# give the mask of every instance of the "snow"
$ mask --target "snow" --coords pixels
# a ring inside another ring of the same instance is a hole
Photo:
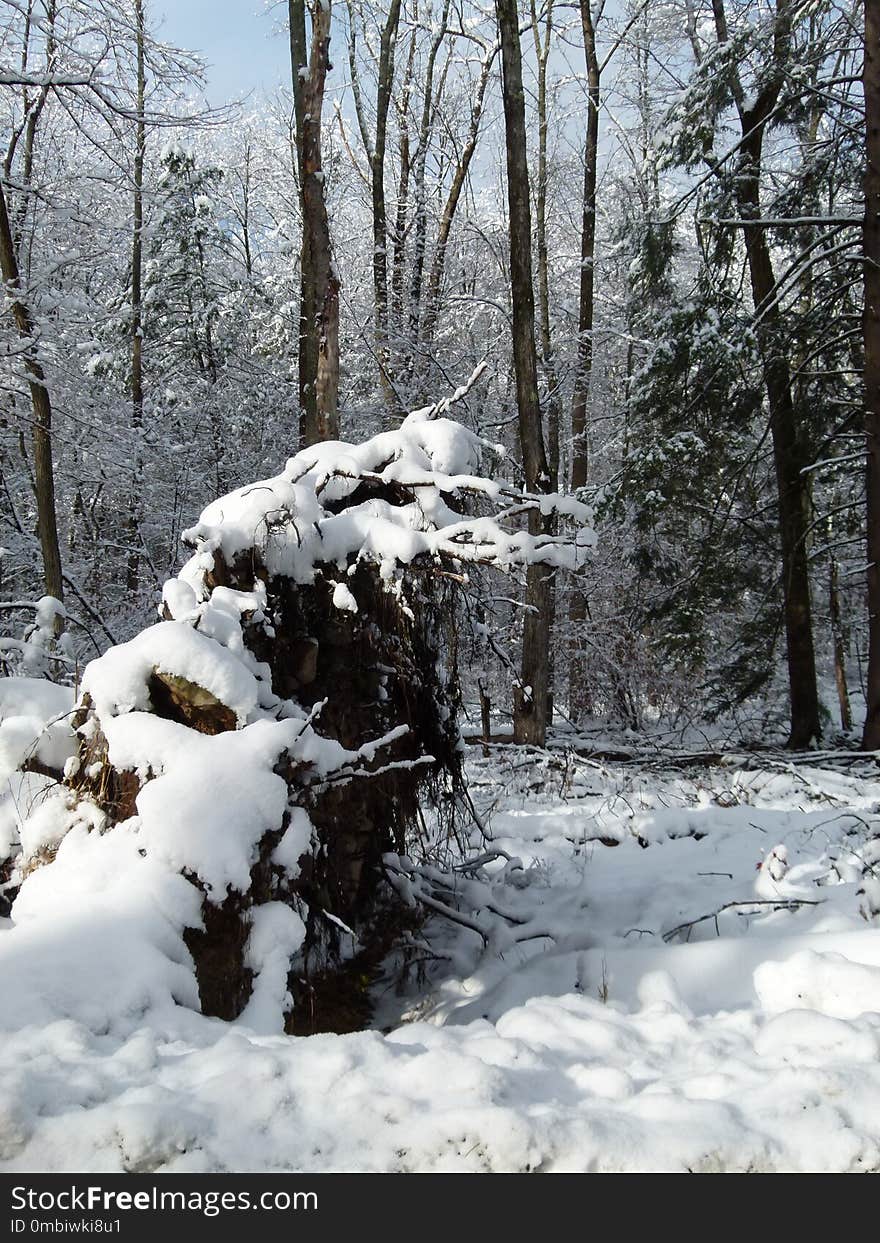
[[[73,709],[74,697],[71,688],[57,685],[39,678],[12,677],[0,679],[0,784],[5,783],[27,760],[35,760],[54,771],[62,771],[66,760],[75,753],[75,740],[67,718]]]
[[[272,858],[274,862],[292,872],[296,869],[300,859],[309,848],[312,835],[312,824],[304,808],[295,807],[290,810],[290,818],[288,826],[273,853]]]
[[[784,972],[777,963],[764,963],[755,971],[755,988],[764,1009],[772,1014],[785,1009],[811,1011],[840,1020],[856,1019],[863,1015],[880,1015],[880,959],[872,965],[853,962],[843,954],[830,952],[821,953],[804,949],[786,961]]]
[[[135,804],[150,851],[174,870],[186,870],[198,876],[214,900],[223,900],[228,886],[242,893],[250,888],[250,871],[257,858],[257,846],[266,832],[281,829],[288,798],[287,782],[272,770],[282,755],[294,748],[302,731],[302,722],[290,720],[278,722],[258,721],[243,729],[212,736],[195,735],[183,726],[135,713],[109,724],[110,762],[119,767],[130,767],[135,754],[145,755],[143,731],[155,721],[161,728],[154,733],[153,769],[162,773],[142,786]]]
[[[61,773],[75,760],[76,739],[70,723],[74,702],[73,689],[38,678],[10,677],[0,679],[0,867],[20,854],[25,860],[41,850],[54,847],[66,830],[57,813],[57,788],[52,774]],[[44,772],[21,771],[24,765],[38,765]]]
[[[103,722],[111,763],[116,769],[137,771],[142,777],[151,776],[136,795],[137,831],[152,856],[174,872],[185,871],[199,878],[212,900],[221,901],[229,888],[245,894],[250,887],[250,872],[257,859],[259,843],[267,832],[283,830],[289,795],[286,781],[274,770],[283,757],[309,766],[316,778],[373,755],[400,731],[352,752],[314,733],[309,722],[302,719],[258,720],[238,730],[203,736],[185,726],[144,712],[132,712]],[[297,862],[309,842],[310,828],[303,809],[292,809],[293,821],[276,849],[276,856],[294,876]]]
[[[205,689],[221,703],[234,711],[239,722],[244,723],[257,705],[258,689],[256,678],[235,655],[212,641],[211,637],[183,622],[165,621],[148,628],[127,643],[113,647],[89,665],[83,678],[82,690],[90,696],[101,720],[137,710],[146,711],[150,706],[149,680],[155,671],[183,678]]]
[[[15,998],[15,1005],[0,1007],[0,1025],[13,1045],[19,1033],[30,1031],[36,1054],[46,1056],[38,1031],[65,1027],[78,1042],[87,1043],[96,1033],[123,1039],[142,1027],[147,1016],[154,1018],[175,1004],[198,1005],[195,981],[180,931],[183,926],[200,927],[200,904],[198,891],[155,859],[142,854],[136,825],[129,822],[106,834],[88,832],[84,824],[72,828],[61,842],[54,863],[29,873],[14,906],[14,927],[0,936],[0,973],[5,998]]]
[[[237,1023],[259,1034],[283,1033],[285,1017],[292,1002],[288,989],[288,976],[291,960],[304,941],[306,929],[302,919],[286,904],[279,902],[268,902],[254,909],[246,954],[246,965],[257,973],[253,992]]]
[[[321,566],[334,565],[345,571],[353,559],[366,558],[383,568],[383,577],[390,583],[395,566],[411,564],[418,556],[446,557],[457,562],[481,561],[506,569],[535,562],[574,568],[581,565],[594,540],[591,509],[572,498],[556,494],[525,494],[478,474],[483,459],[499,455],[499,449],[451,419],[437,416],[437,406],[410,413],[396,431],[382,433],[358,444],[325,440],[290,458],[280,475],[244,487],[211,503],[184,538],[195,553],[165,592],[165,603],[174,618],[190,614],[195,600],[204,600],[210,592],[205,584],[219,551],[228,565],[256,545],[270,574],[287,576],[300,583],[312,583]],[[532,507],[545,515],[557,513],[577,524],[575,534],[535,535],[516,529],[515,520]],[[396,486],[407,494],[396,504],[376,496],[339,508],[364,482],[381,487]],[[466,518],[448,503],[452,496],[496,505],[494,514]]]
[[[332,599],[334,607],[340,610],[357,613],[358,609],[357,601],[347,585],[343,582],[338,582],[334,588]]]
[[[736,767],[681,772],[569,759],[524,761],[514,748],[468,763],[472,796],[487,818],[495,862],[485,863],[490,882],[462,881],[461,896],[477,901],[487,882],[497,904],[553,934],[539,941],[511,941],[502,954],[484,951],[477,936],[436,919],[428,930],[448,967],[434,970],[428,989],[400,999],[393,975],[380,987],[377,1028],[363,1033],[293,1038],[281,1034],[288,958],[304,935],[295,912],[277,901],[255,908],[247,947],[248,963],[257,974],[250,1005],[234,1025],[200,1016],[191,963],[180,931],[199,924],[198,891],[173,870],[201,852],[197,805],[161,829],[183,792],[168,787],[141,807],[146,792],[176,778],[174,727],[159,721],[156,735],[138,744],[160,773],[143,788],[137,816],[103,835],[81,822],[68,828],[53,863],[29,873],[13,908],[13,924],[0,934],[0,1170],[750,1171],[855,1171],[880,1169],[880,929],[859,914],[866,865],[875,857],[880,824],[876,770],[868,763],[843,771],[816,764],[787,771]],[[268,779],[278,743],[323,752],[302,721],[260,721],[203,741],[206,782],[238,763]],[[209,881],[243,883],[247,844],[230,805],[225,826],[213,826],[217,873]],[[308,846],[312,825],[297,807],[275,852],[293,866]],[[144,721],[134,712],[111,720],[110,743],[122,756]],[[282,807],[266,783],[266,822]],[[677,927],[727,906],[717,919]]]

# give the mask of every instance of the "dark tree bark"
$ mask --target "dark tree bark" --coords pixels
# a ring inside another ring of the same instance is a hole
[[[593,356],[594,278],[600,87],[600,67],[597,53],[595,29],[589,0],[580,0],[580,13],[587,72],[587,93],[588,99],[584,153],[577,362],[571,408],[572,440],[571,487],[576,490],[587,483],[589,461],[587,429],[587,415]]]
[[[790,363],[782,348],[782,326],[776,298],[776,282],[764,225],[754,222],[761,218],[760,189],[764,135],[769,121],[776,108],[791,51],[792,0],[777,0],[773,28],[772,62],[755,101],[747,102],[739,80],[734,79],[734,92],[742,136],[736,186],[737,206],[743,229],[769,413],[777,491],[791,721],[789,747],[804,748],[821,735],[813,637],[807,545],[810,525],[809,488],[801,469],[809,463],[793,399]],[[726,43],[728,36],[723,0],[712,0],[718,41]]]
[[[390,410],[394,411],[396,407],[389,371],[390,359],[388,336],[388,318],[389,308],[387,251],[388,247],[385,189],[384,185],[387,124],[394,74],[394,54],[402,0],[391,0],[387,17],[381,36],[378,71],[376,131],[371,157],[371,193],[373,224],[373,269],[376,345],[386,402]]]
[[[541,364],[546,388],[546,420],[548,463],[551,489],[558,489],[560,462],[560,389],[551,324],[549,284],[550,277],[547,236],[548,140],[547,72],[553,33],[553,0],[546,0],[542,33],[536,0],[531,0],[532,27],[537,73],[538,150],[537,157],[537,183],[535,189],[535,236],[537,256],[538,315]],[[552,634],[556,621],[556,584],[554,580],[549,594],[547,624],[548,632]],[[555,663],[551,646],[548,684],[552,688]],[[548,724],[552,723],[552,694],[548,706]]]
[[[829,581],[829,609],[832,635],[835,678],[842,729],[847,732],[851,731],[853,726],[852,714],[846,675],[846,649],[845,634],[841,611],[838,586],[839,572],[837,560],[832,556],[830,564]]]
[[[532,259],[530,193],[527,154],[524,98],[517,0],[495,0],[502,54],[502,81],[506,137],[513,347],[520,440],[527,491],[548,491],[549,477],[538,392]],[[545,745],[549,690],[549,618],[553,574],[545,567],[532,565],[528,569],[520,687],[515,690],[514,717],[514,739],[520,743],[541,746]],[[533,511],[530,517],[530,530],[537,534],[541,529],[541,517]]]
[[[866,478],[869,650],[866,692],[866,717],[862,744],[865,750],[880,750],[880,3],[876,0],[865,0],[865,40],[863,77],[866,120],[865,214],[863,229],[864,264],[864,309],[863,316],[865,424],[867,457]]]
[[[308,55],[306,37],[306,0],[288,0],[290,51],[295,120],[295,138],[301,221],[301,244],[300,255],[301,269],[298,344],[298,378],[300,413],[300,439],[304,444],[307,439],[308,429],[316,424],[316,413],[314,383],[316,372],[315,336],[312,327],[314,320],[314,286],[309,248],[309,234],[305,224],[303,139],[304,119],[304,87],[302,75],[308,72]]]
[[[411,151],[409,121],[409,113],[413,87],[417,31],[418,7],[417,2],[414,7],[413,22],[402,86],[395,100],[398,122],[399,173],[397,192],[397,201],[393,234],[393,249],[391,287],[391,310],[390,317],[393,333],[400,334],[404,320],[404,271],[409,203],[409,191],[411,171]]]
[[[27,372],[33,412],[33,434],[34,480],[39,532],[43,562],[45,592],[59,600],[63,601],[63,583],[55,501],[54,470],[52,455],[52,409],[44,372],[38,355],[36,326],[23,292],[4,185],[0,179],[0,270],[10,299],[13,318],[23,345],[23,360]]]
[[[142,304],[143,236],[143,193],[146,141],[145,108],[146,76],[145,69],[145,22],[143,0],[134,0],[137,71],[136,96],[137,113],[133,178],[133,210],[131,264],[131,387],[132,429],[136,440],[135,459],[135,483],[130,500],[129,536],[131,541],[127,569],[127,587],[130,592],[137,591],[139,572],[139,508],[143,469],[141,438],[143,426],[143,327]]]
[[[316,0],[311,11],[312,36],[309,56],[306,52],[305,0],[288,0],[291,58],[302,217],[301,292],[299,371],[300,407],[300,437],[303,444],[338,438],[339,320],[339,281],[333,258],[324,189],[321,149],[321,122],[326,75],[328,70],[331,17],[331,0]]]
[[[22,88],[24,115],[22,125],[11,135],[3,165],[4,176],[8,184],[19,139],[24,138],[21,175],[18,179],[21,191],[17,206],[7,200],[5,186],[0,180],[0,272],[10,297],[13,320],[25,346],[23,358],[27,373],[33,413],[34,487],[46,593],[63,601],[63,583],[55,501],[52,449],[52,415],[51,402],[38,352],[35,322],[23,292],[18,256],[31,187],[37,127],[48,97],[48,87],[42,86],[34,99],[30,98],[27,86]],[[50,74],[54,67],[56,50],[54,31],[56,15],[56,0],[48,0],[45,11],[47,32],[46,71]],[[22,75],[27,71],[31,28],[32,6],[28,4],[21,58]],[[60,628],[60,616],[55,625]]]
[[[4,176],[9,180],[16,151],[20,140],[24,137],[19,183],[22,190],[17,203],[8,204],[13,239],[16,255],[20,252],[32,181],[36,132],[49,95],[49,87],[43,84],[33,99],[28,86],[22,86],[23,118],[21,124],[13,130],[4,162]],[[45,64],[47,75],[54,70],[57,51],[55,28],[57,9],[56,0],[46,0],[44,12],[46,36]],[[26,11],[22,50],[20,63],[23,76],[27,73],[33,17],[33,0],[29,0]]]
[[[601,72],[597,53],[595,25],[590,0],[580,0],[580,14],[587,73],[587,107],[583,180],[577,354],[571,409],[572,454],[571,463],[571,486],[574,491],[587,484],[589,465],[588,412],[593,357],[594,279],[600,88]],[[585,715],[589,701],[586,676],[583,631],[587,624],[587,602],[580,584],[574,581],[569,606],[570,640],[569,663],[569,712],[576,723]]]

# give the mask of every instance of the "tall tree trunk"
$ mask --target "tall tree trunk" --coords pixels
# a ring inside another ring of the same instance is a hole
[[[788,745],[793,748],[805,747],[821,736],[809,580],[808,543],[810,524],[809,487],[802,469],[808,463],[793,399],[790,363],[782,348],[783,329],[776,299],[776,283],[764,225],[757,223],[761,216],[760,189],[764,135],[779,98],[791,50],[792,0],[777,0],[773,34],[772,59],[761,90],[755,100],[747,104],[738,77],[732,82],[742,135],[736,190],[738,212],[742,221],[765,389],[767,394],[777,491],[791,721]],[[723,0],[712,0],[719,43],[727,43],[728,35]]]
[[[805,747],[821,735],[812,625],[807,542],[810,528],[809,491],[802,468],[808,461],[802,445],[792,395],[789,361],[780,351],[781,323],[774,301],[776,285],[764,227],[748,225],[744,230],[753,300],[760,319],[758,330],[765,386],[767,392],[777,489],[783,578],[783,595],[791,710],[790,747]],[[758,217],[757,179],[760,157],[760,138],[755,151],[751,143],[753,163],[745,168],[739,182],[740,211],[744,218]]]
[[[863,316],[865,425],[866,441],[867,581],[869,628],[869,649],[866,694],[866,715],[862,745],[865,750],[880,750],[880,4],[875,0],[865,0],[865,37],[863,78],[866,119],[866,165],[864,186],[865,208],[863,231],[864,309]]]
[[[400,334],[404,319],[404,267],[406,251],[406,238],[411,168],[411,156],[409,122],[409,112],[413,86],[417,39],[418,3],[414,4],[413,23],[402,87],[395,101],[398,119],[399,172],[397,191],[397,201],[393,234],[393,248],[391,290],[391,325],[395,335]]]
[[[853,722],[846,673],[846,648],[845,635],[841,612],[838,583],[839,579],[839,567],[836,559],[832,553],[829,570],[829,607],[833,646],[834,669],[842,730],[848,732],[852,730]]]
[[[596,35],[590,0],[580,0],[580,14],[587,73],[587,109],[583,177],[577,356],[571,408],[572,455],[571,464],[571,486],[573,490],[585,487],[588,478],[589,457],[588,410],[593,360],[594,280],[600,89],[601,75],[596,44]],[[585,665],[584,629],[587,625],[588,606],[580,581],[574,577],[569,605],[569,667],[568,672],[569,714],[577,724],[586,714],[590,700]]]
[[[306,59],[305,0],[288,0],[292,77],[296,123],[302,221],[302,262],[299,370],[300,406],[300,439],[306,445],[339,437],[338,398],[339,362],[339,280],[333,260],[325,196],[321,152],[321,122],[326,75],[328,70],[331,21],[331,0],[316,0],[311,10],[312,32],[310,52]]]
[[[549,471],[545,450],[538,390],[532,262],[530,197],[518,11],[516,0],[495,0],[502,54],[502,80],[506,138],[513,345],[520,441],[527,490],[548,491]],[[514,737],[519,744],[545,745],[549,689],[549,613],[553,574],[547,566],[533,565],[528,568],[520,686],[515,690]],[[532,510],[529,529],[536,535],[542,530],[541,516]]]
[[[587,483],[589,460],[587,418],[593,356],[594,278],[600,89],[600,69],[597,52],[595,31],[589,0],[580,0],[580,13],[587,72],[587,119],[584,153],[577,360],[571,410],[572,434],[572,454],[571,485],[573,490],[583,487]]]
[[[143,429],[143,332],[142,309],[143,227],[143,189],[146,140],[145,113],[145,22],[143,0],[134,0],[137,67],[136,102],[137,113],[133,178],[133,215],[131,261],[131,390],[132,426],[135,442],[135,476],[130,503],[129,537],[131,542],[127,567],[127,587],[130,593],[137,590],[139,573],[140,506],[143,471],[142,435]]]
[[[381,34],[378,73],[376,114],[376,131],[371,160],[371,193],[373,224],[373,269],[376,345],[382,385],[388,410],[393,413],[397,406],[390,376],[390,356],[388,338],[388,314],[389,310],[386,206],[384,182],[387,123],[394,76],[394,54],[402,0],[390,0],[388,15]]]
[[[24,138],[21,172],[18,180],[21,191],[18,197],[18,202],[8,205],[14,246],[17,255],[21,254],[21,245],[29,201],[32,182],[36,132],[44,108],[48,99],[49,87],[43,84],[34,100],[30,99],[28,87],[22,86],[22,102],[25,116],[22,125],[12,136],[4,163],[4,171],[8,181],[17,144],[23,132]],[[57,14],[57,0],[46,0],[44,11],[46,46],[45,55],[46,73],[51,74],[56,66],[57,45],[55,37],[55,26]],[[32,28],[33,4],[29,1],[26,12],[24,37],[21,60],[21,67],[23,75],[27,70],[30,37]]]
[[[33,412],[33,434],[34,480],[39,532],[44,570],[45,593],[63,601],[63,583],[55,501],[54,474],[52,455],[52,409],[44,372],[38,356],[36,326],[23,292],[7,204],[5,186],[0,179],[0,270],[10,299],[13,318],[23,345],[23,360],[27,372]]]
[[[418,142],[413,168],[413,192],[414,210],[412,260],[409,295],[409,331],[411,351],[407,364],[411,373],[417,364],[417,347],[421,334],[422,312],[422,290],[428,219],[425,182],[427,153],[434,120],[434,73],[437,57],[446,34],[451,0],[444,0],[439,25],[434,31],[427,59]]]
[[[312,327],[315,316],[315,292],[304,199],[304,186],[305,182],[303,133],[304,129],[304,76],[308,71],[308,56],[306,36],[306,0],[288,0],[290,51],[295,120],[295,138],[301,224],[300,264],[301,268],[298,342],[299,434],[301,443],[309,443],[308,434],[317,422],[315,391],[315,379],[317,367],[316,342]]]
[[[253,279],[253,260],[251,238],[250,234],[251,226],[250,198],[251,194],[252,174],[251,170],[252,150],[249,140],[245,145],[243,156],[243,168],[240,175],[242,190],[242,208],[240,216],[240,221],[242,229],[242,242],[246,273],[249,280]]]
[[[547,440],[550,487],[554,490],[558,489],[560,460],[560,413],[559,384],[550,318],[549,268],[546,215],[548,183],[547,140],[548,136],[547,73],[553,30],[553,0],[546,0],[542,38],[536,0],[531,0],[532,27],[537,68],[538,154],[535,198],[536,214],[535,228],[537,257],[539,328],[542,367],[547,390]],[[547,624],[548,632],[552,634],[556,620],[556,583],[554,578],[549,591]],[[551,644],[548,684],[552,691],[555,666]],[[552,723],[553,698],[551,693],[548,705],[548,723]]]

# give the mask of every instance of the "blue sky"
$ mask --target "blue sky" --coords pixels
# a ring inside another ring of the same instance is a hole
[[[252,91],[270,91],[276,86],[289,80],[289,56],[286,32],[280,29],[282,19],[286,14],[286,4],[261,0],[153,0],[152,11],[161,38],[170,43],[199,53],[208,63],[208,95],[211,103],[219,104]]]

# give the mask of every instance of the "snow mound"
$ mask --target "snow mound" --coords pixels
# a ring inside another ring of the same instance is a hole
[[[761,1003],[768,1012],[775,1013],[798,1009],[808,1009],[833,1018],[847,1020],[857,1018],[864,1014],[872,1014],[880,1018],[880,967],[850,961],[842,955],[805,950],[793,956],[783,963],[769,962],[762,964],[755,973],[755,987]]]
[[[559,924],[557,946],[522,944],[500,957],[476,957],[470,975],[443,977],[416,1021],[396,1023],[391,1031],[295,1038],[278,1035],[290,957],[304,932],[294,910],[270,901],[253,910],[247,954],[257,980],[248,1006],[234,1025],[197,1014],[196,984],[181,928],[200,917],[198,890],[170,868],[140,813],[106,835],[75,824],[61,841],[55,863],[28,876],[15,907],[15,928],[0,934],[0,995],[17,1001],[1,1010],[0,1170],[8,1171],[542,1171],[875,1171],[880,1169],[880,933],[858,915],[858,878],[840,880],[836,861],[865,848],[852,834],[853,823],[870,833],[877,784],[810,774],[847,809],[829,821],[828,807],[804,812],[800,783],[725,772],[692,785],[679,776],[591,774],[590,792],[559,799],[548,786],[535,801],[531,777],[486,761],[505,797],[494,822],[498,838],[532,880],[507,895]],[[754,903],[755,872],[770,841],[785,849],[784,893],[823,894],[821,906],[777,911]],[[666,944],[656,930],[740,897],[746,913],[699,925],[700,939]],[[274,852],[295,863],[310,841],[309,816],[296,807]],[[240,739],[263,766],[280,737],[252,725],[203,742]],[[160,732],[142,745],[162,773],[175,773],[174,739]],[[726,809],[710,802],[711,787],[734,780],[744,793],[742,805]],[[323,750],[301,720],[288,722],[296,754]],[[143,713],[111,721],[111,745],[123,748]],[[595,845],[594,830],[619,843],[615,849]]]
[[[7,867],[22,854],[22,835],[25,825],[31,820],[31,831],[24,843],[25,858],[46,846],[54,846],[62,835],[57,826],[57,818],[45,804],[51,804],[56,794],[56,779],[74,759],[78,741],[71,725],[74,697],[72,689],[39,678],[11,677],[0,679],[0,868]],[[0,889],[0,914],[5,910],[4,889]]]
[[[31,760],[57,772],[62,770],[67,759],[75,753],[76,741],[68,719],[74,705],[73,689],[38,678],[11,677],[0,679],[0,784]]]
[[[146,629],[129,642],[116,646],[88,665],[81,689],[92,698],[98,717],[103,720],[128,712],[150,710],[150,680],[155,673],[162,673],[181,678],[203,689],[233,712],[238,722],[244,725],[258,703],[258,689],[255,675],[247,669],[239,656],[191,625],[176,621],[165,621]]]

